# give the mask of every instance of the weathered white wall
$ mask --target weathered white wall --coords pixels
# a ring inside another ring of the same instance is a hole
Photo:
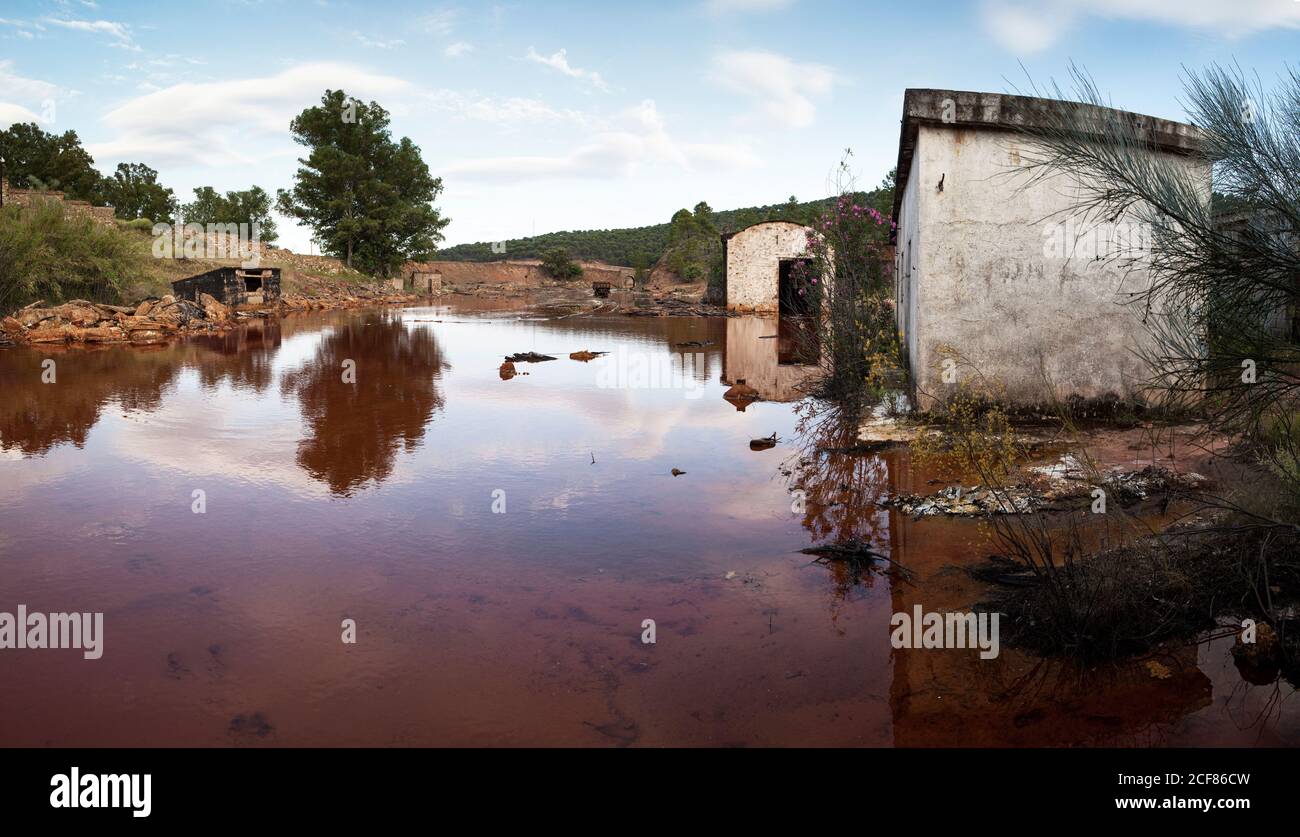
[[[789,258],[798,258],[806,255],[808,228],[791,222],[775,221],[755,225],[738,232],[727,241],[726,301],[728,310],[751,312],[777,313],[778,307],[779,260]]]
[[[912,160],[910,175],[900,204],[899,217],[896,221],[898,231],[895,256],[896,308],[899,329],[903,340],[908,349],[911,368],[918,368],[919,358],[916,352],[918,343],[915,339],[918,318],[916,283],[919,278],[918,261],[921,248],[921,230],[917,224],[918,210],[918,184],[922,179],[920,155],[915,155]]]
[[[1137,308],[1121,304],[1128,294],[1146,287],[1148,276],[1076,251],[1057,256],[1044,251],[1047,238],[1061,234],[1060,224],[1074,204],[1074,191],[1063,177],[1026,187],[1020,168],[1023,139],[1011,132],[920,125],[897,241],[904,260],[909,236],[913,247],[911,278],[903,283],[911,324],[906,336],[920,409],[930,409],[956,387],[942,379],[943,347],[949,347],[964,360],[957,372],[960,380],[977,373],[1004,388],[1007,401],[1020,404],[1041,404],[1053,396],[1142,398],[1141,385],[1149,373],[1133,350],[1151,341]],[[1180,165],[1195,166],[1209,191],[1209,168],[1175,155],[1166,155]],[[900,309],[900,326],[907,322]]]

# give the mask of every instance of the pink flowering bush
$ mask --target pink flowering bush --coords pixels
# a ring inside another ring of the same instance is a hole
[[[869,196],[845,186],[848,165],[842,162],[840,195],[818,216],[807,235],[808,260],[794,276],[796,291],[810,320],[805,336],[816,343],[800,353],[807,357],[816,357],[823,372],[815,387],[815,394],[854,410],[867,406],[882,394],[886,384],[900,370],[893,282],[893,251],[890,241],[895,225],[891,217],[866,203]]]

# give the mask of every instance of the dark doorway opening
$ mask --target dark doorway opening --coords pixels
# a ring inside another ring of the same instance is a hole
[[[260,292],[262,289],[262,278],[245,278],[245,291],[251,293]]]
[[[802,259],[779,259],[778,292],[779,316],[807,316],[811,310],[812,294],[806,291],[803,295],[798,292],[802,289],[806,289],[811,275],[812,259],[800,258]]]
[[[817,297],[816,286],[811,283],[812,269],[812,260],[805,258],[779,259],[778,292],[778,364],[804,366],[818,363],[820,353],[813,314]]]

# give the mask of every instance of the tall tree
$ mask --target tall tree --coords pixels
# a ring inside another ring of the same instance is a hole
[[[83,147],[75,131],[68,131],[60,135],[45,132],[37,123],[16,123],[0,133],[0,157],[5,158],[5,173],[12,186],[21,188],[63,191],[68,198],[96,202],[101,201],[101,176],[94,166],[93,158]]]
[[[103,195],[114,208],[117,217],[128,220],[141,218],[159,221],[172,219],[176,213],[177,203],[172,189],[163,187],[158,181],[158,172],[143,163],[119,163],[112,177],[104,178],[101,190]]]
[[[228,224],[228,223],[257,225],[259,240],[268,243],[275,241],[279,236],[272,214],[272,200],[270,194],[260,187],[255,185],[246,190],[227,191],[224,196],[209,186],[194,188],[195,200],[182,206],[181,213],[186,223],[210,224],[215,223]]]
[[[324,252],[344,259],[348,266],[388,275],[406,259],[428,257],[443,238],[442,230],[449,222],[433,205],[442,190],[442,180],[431,175],[418,147],[406,137],[395,143],[390,134],[388,112],[375,102],[364,103],[340,91],[326,90],[320,105],[307,108],[293,120],[290,127],[296,141],[311,150],[296,172],[293,189],[278,191],[278,211],[310,224]]]

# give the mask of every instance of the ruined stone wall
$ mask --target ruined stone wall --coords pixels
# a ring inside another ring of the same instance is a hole
[[[0,179],[0,205],[30,208],[46,202],[56,202],[62,204],[65,215],[69,217],[88,218],[97,223],[105,225],[115,225],[115,217],[113,207],[94,207],[88,202],[67,199],[62,191],[41,191],[11,187],[6,179]]]
[[[792,222],[778,221],[757,224],[735,234],[726,241],[726,303],[729,311],[776,313],[778,308],[779,263],[781,259],[803,257],[806,253],[808,228]]]
[[[910,235],[913,249],[908,304],[914,313],[906,336],[920,409],[930,409],[950,394],[957,385],[943,380],[944,357],[954,355],[958,381],[977,373],[1004,388],[1008,402],[1028,405],[1073,395],[1089,398],[1117,397],[1147,400],[1142,385],[1150,372],[1134,351],[1153,342],[1138,310],[1123,304],[1128,295],[1147,287],[1148,275],[1096,257],[1088,245],[1085,220],[1070,216],[1078,186],[1060,177],[1029,186],[1018,172],[1024,139],[1008,131],[921,125],[908,190],[916,189],[916,209],[900,212],[899,249],[904,260]],[[1208,201],[1210,168],[1186,156],[1162,153],[1203,179]],[[1063,254],[1053,243],[1069,238]],[[1078,226],[1061,227],[1072,219]]]

